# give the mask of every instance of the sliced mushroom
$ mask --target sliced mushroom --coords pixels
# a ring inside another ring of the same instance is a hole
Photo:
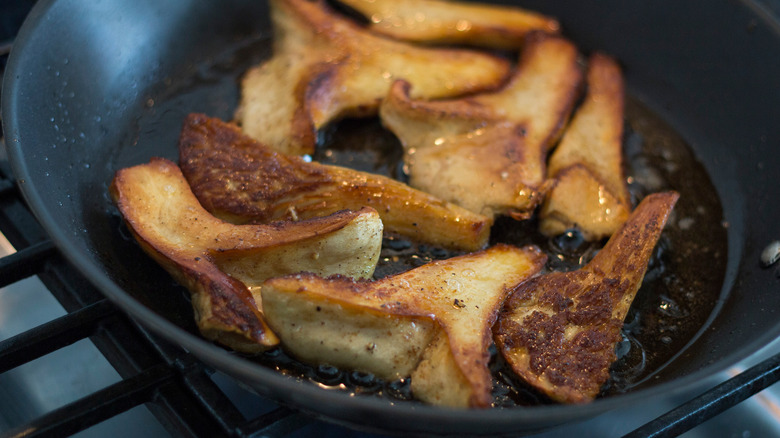
[[[411,84],[396,81],[380,109],[380,116],[384,125],[397,135],[404,148],[411,186],[489,217],[505,213],[520,220],[529,217],[549,187],[545,182],[545,162],[548,150],[558,138],[579,94],[583,74],[579,65],[577,49],[572,43],[559,36],[536,32],[529,34],[517,68],[509,83],[499,91],[446,101],[421,101],[410,98]]]
[[[452,44],[463,44],[493,48],[514,49],[521,47],[525,34],[536,29],[556,34],[560,28],[559,23],[553,18],[517,7],[470,2],[430,0],[337,0],[360,13],[368,20],[372,31],[403,40],[421,43]]]
[[[548,177],[558,180],[555,188],[548,194],[540,211],[540,231],[546,235],[557,235],[575,227],[579,229],[586,240],[598,240],[612,235],[627,219],[631,210],[631,203],[623,168],[622,143],[624,119],[624,85],[621,71],[616,62],[605,55],[595,54],[590,59],[587,77],[588,91],[584,102],[575,113],[558,146],[551,155],[548,165]]]
[[[196,322],[203,336],[242,352],[258,352],[278,344],[278,338],[268,327],[263,316],[258,286],[268,278],[303,271],[317,272],[323,275],[340,274],[362,278],[372,276],[380,252],[382,236],[382,224],[375,210],[367,208],[357,212],[343,211],[324,218],[292,223],[282,222],[266,225],[233,225],[215,218],[201,207],[177,166],[168,160],[156,158],[149,163],[123,169],[117,172],[109,190],[128,227],[142,248],[147,253],[191,292]]]
[[[241,132],[238,127],[207,116],[194,114],[185,119],[179,143],[180,163],[184,174],[202,205],[216,216],[235,223],[265,223],[276,220],[297,220],[325,216],[344,209],[358,210],[366,205],[378,211],[386,230],[422,242],[442,247],[472,251],[484,248],[488,241],[492,220],[409,187],[405,184],[386,177],[336,166],[323,165],[275,152]]]
[[[313,153],[316,131],[335,119],[347,116],[364,116],[376,114],[379,103],[395,79],[404,78],[415,85],[415,96],[428,98],[449,97],[498,87],[508,75],[510,65],[502,58],[469,50],[419,47],[403,42],[377,36],[333,11],[321,0],[271,0],[271,15],[274,28],[274,55],[269,61],[250,70],[243,79],[241,102],[236,117],[246,133],[276,150],[293,155]]]
[[[675,191],[649,195],[639,205],[620,230],[613,235],[603,249],[584,267],[578,271],[552,273],[532,279],[518,287],[505,302],[494,330],[496,345],[515,373],[528,383],[554,400],[566,403],[581,403],[593,400],[609,376],[609,367],[616,359],[615,346],[621,339],[621,330],[625,317],[642,282],[653,250],[671,211],[679,196]]]
[[[518,248],[506,245],[498,245],[483,251],[430,263],[409,271],[372,282],[356,281],[340,277],[323,278],[307,273],[271,279],[263,284],[262,292],[268,323],[280,337],[283,347],[305,362],[362,370],[389,379],[411,376],[411,389],[416,398],[438,405],[468,407],[488,407],[491,402],[492,379],[488,367],[491,330],[498,310],[508,291],[540,270],[547,258],[535,247]]]

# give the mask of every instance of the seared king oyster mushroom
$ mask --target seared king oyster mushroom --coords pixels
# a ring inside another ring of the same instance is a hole
[[[386,230],[406,236],[416,241],[443,247],[473,251],[484,248],[488,241],[492,220],[409,187],[405,184],[386,177],[337,166],[323,165],[276,152],[241,132],[238,127],[203,115],[193,114],[186,117],[179,142],[180,160],[182,171],[202,205],[214,215],[234,223],[265,223],[276,220],[297,220],[323,216],[345,209],[358,210],[364,206],[373,207],[378,211]]]
[[[273,58],[247,72],[242,82],[241,104],[235,117],[246,133],[279,151],[293,155],[313,153],[316,141],[316,131],[336,119],[348,116],[366,116],[376,114],[380,102],[395,79],[404,78],[415,85],[415,97],[435,98],[450,97],[498,87],[508,75],[509,63],[499,57],[464,49],[426,48],[376,35],[330,9],[323,0],[270,0],[271,17],[274,28]]]
[[[486,250],[430,263],[406,272],[371,282],[348,279],[340,276],[327,278],[305,273],[271,279],[262,284],[262,294],[268,323],[279,336],[283,347],[303,361],[365,371],[387,379],[403,378],[411,374],[411,391],[416,398],[437,405],[461,407],[488,407],[491,403],[492,378],[488,369],[491,329],[500,306],[509,290],[539,271],[547,258],[537,247],[519,248],[507,245],[497,245]]]
[[[402,143],[411,186],[489,217],[506,214],[518,219],[528,219],[550,186],[546,182],[545,162],[548,150],[558,138],[580,92],[583,73],[579,65],[577,48],[560,36],[534,32],[528,35],[516,70],[508,83],[499,91],[450,100],[432,101],[415,100],[409,95],[414,86],[402,81],[396,82],[379,110],[382,123],[396,135]]]
[[[368,21],[372,31],[403,40],[421,43],[450,44],[463,44],[493,48],[512,49],[521,47],[525,35],[534,29],[557,34],[561,25],[553,18],[534,12],[511,6],[469,2],[432,0],[337,0],[341,3],[361,13]]]
[[[588,91],[584,102],[575,113],[561,140],[548,161],[548,177],[556,179],[557,183],[547,196],[540,210],[540,231],[547,236],[560,234],[573,227],[578,228],[586,240],[593,241],[612,235],[627,219],[631,210],[631,202],[623,170],[622,146],[624,117],[624,85],[620,68],[614,60],[602,54],[595,54],[590,59],[587,77]]]
[[[119,170],[113,180],[110,192],[129,229],[143,250],[191,292],[196,322],[203,336],[243,352],[255,353],[277,345],[279,341],[264,320],[258,287],[268,278],[303,271],[317,272],[323,275],[340,274],[353,277],[366,278],[372,275],[378,259],[382,240],[382,224],[375,210],[368,208],[355,212],[343,211],[324,218],[298,222],[282,222],[266,225],[234,225],[218,220],[201,207],[175,163],[156,157],[148,163]]]
[[[679,196],[675,191],[648,195],[605,246],[587,265],[576,271],[551,273],[531,279],[514,290],[504,304],[494,330],[496,345],[515,373],[528,383],[554,400],[567,403],[581,403],[593,400],[609,376],[610,365],[616,360],[615,345],[622,339],[621,330],[627,313],[644,277],[651,254],[671,211]]]

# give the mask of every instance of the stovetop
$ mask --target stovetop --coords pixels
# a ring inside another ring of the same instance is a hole
[[[229,377],[208,367],[187,353],[140,327],[101,295],[62,258],[23,203],[5,159],[5,148],[0,146],[0,233],[0,284],[0,436],[18,436],[39,433],[85,436],[279,436],[302,437],[312,436],[369,437],[373,435],[322,422],[262,398]],[[622,436],[761,361],[780,352],[780,340],[727,372],[709,379],[690,394],[667,400],[664,404],[634,405],[581,422],[560,427],[534,436],[551,438],[559,436],[602,437]],[[780,436],[780,385],[776,384],[684,434],[687,438],[716,436],[749,437]],[[16,31],[35,0],[0,3],[0,73]],[[714,396],[679,415],[701,422],[700,412],[720,400]],[[671,435],[664,423],[640,434]],[[777,366],[776,361],[758,372],[758,379],[766,379]]]

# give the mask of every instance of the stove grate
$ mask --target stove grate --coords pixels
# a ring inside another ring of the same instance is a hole
[[[121,381],[50,412],[28,423],[4,432],[1,436],[65,436],[78,432],[137,406],[145,404],[164,426],[177,436],[210,437],[285,436],[309,422],[308,418],[290,409],[278,407],[249,420],[244,417],[209,376],[214,372],[180,348],[170,344],[140,327],[97,291],[66,262],[49,239],[39,239],[46,235],[26,208],[7,171],[7,162],[0,162],[0,229],[18,251],[0,259],[0,288],[36,274],[67,311],[65,315],[0,342],[0,374],[86,338],[90,339],[122,377]]]

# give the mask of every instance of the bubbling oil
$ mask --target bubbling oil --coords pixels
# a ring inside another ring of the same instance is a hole
[[[683,139],[671,128],[635,99],[627,99],[624,146],[624,164],[627,181],[634,206],[649,193],[675,189],[681,196],[653,253],[642,285],[626,318],[622,333],[622,341],[616,346],[617,360],[611,368],[611,377],[602,389],[601,397],[624,392],[649,378],[677,354],[703,326],[713,309],[720,291],[726,264],[726,230],[719,198],[705,170]],[[406,176],[403,172],[402,149],[396,138],[382,127],[377,119],[343,120],[320,134],[320,145],[313,158],[317,161],[385,175],[406,182]],[[521,246],[535,244],[549,256],[544,272],[575,270],[585,265],[603,246],[606,241],[587,243],[575,229],[549,239],[539,233],[536,218],[521,222],[508,218],[498,218],[492,229],[490,244],[505,243]],[[260,356],[258,360],[286,374],[309,380],[324,388],[348,391],[356,395],[368,395],[408,401],[413,400],[409,387],[409,380],[383,381],[369,374],[325,366],[314,367],[301,364],[277,348]],[[431,261],[457,256],[464,253],[416,243],[400,236],[386,235],[375,276],[380,278],[415,268]],[[491,347],[492,358],[490,366],[494,379],[494,406],[501,407],[552,403],[549,399],[530,388],[514,375],[495,348]]]
[[[625,320],[622,340],[616,347],[618,358],[602,391],[602,396],[625,392],[647,380],[683,348],[702,327],[715,306],[722,284],[727,257],[726,232],[720,201],[707,173],[683,139],[671,128],[639,102],[629,98],[626,107],[624,147],[625,171],[634,206],[649,193],[675,189],[681,196],[653,254],[642,286]],[[209,61],[184,80],[165,79],[139,122],[139,133],[125,153],[116,155],[116,160],[135,162],[136,144],[158,144],[162,132],[157,127],[175,122],[177,128],[183,111],[193,102],[209,102],[206,112],[229,120],[238,101],[237,86],[240,73],[270,56],[270,36],[260,35],[248,41],[241,40],[218,57]],[[401,147],[394,135],[383,129],[378,119],[343,120],[320,132],[317,151],[312,158],[324,164],[334,164],[384,175],[406,182]],[[324,366],[315,367],[303,364],[288,356],[279,348],[254,358],[259,362],[293,377],[309,380],[324,388],[405,401],[413,400],[408,379],[384,382],[368,374]],[[491,230],[491,244],[503,242],[520,246],[535,244],[548,254],[547,271],[573,270],[583,266],[598,252],[605,242],[587,243],[574,231],[550,239],[539,234],[536,219],[520,222],[507,218],[499,218]],[[400,237],[387,235],[374,277],[380,278],[420,266],[433,260],[449,258],[462,253],[415,243]],[[508,368],[493,349],[491,368],[494,378],[494,405],[503,407],[549,403],[545,397],[528,388]],[[111,202],[107,199],[109,215],[124,240],[132,240]],[[181,305],[170,315],[188,314]],[[189,293],[180,287],[184,303],[189,302]],[[119,168],[115,161],[105,163],[111,169]],[[165,307],[162,300],[156,307]]]

